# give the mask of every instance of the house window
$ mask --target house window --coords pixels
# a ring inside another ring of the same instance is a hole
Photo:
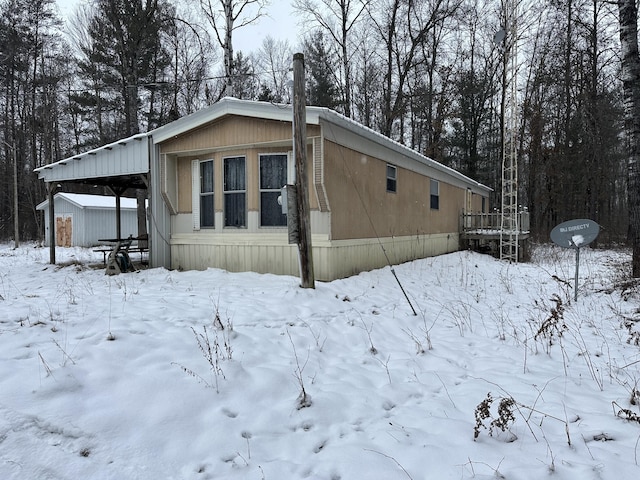
[[[214,227],[214,164],[213,160],[209,160],[200,162],[200,197],[199,201],[200,209],[200,227]]]
[[[260,199],[260,226],[287,226],[287,218],[282,212],[282,207],[278,202],[278,198],[281,193],[281,189],[287,182],[287,172],[288,154],[264,154],[260,156],[260,173],[259,177]]]
[[[387,192],[395,193],[397,189],[397,169],[395,166],[387,164],[386,171]]]
[[[246,227],[246,178],[245,157],[230,157],[224,159],[224,223],[225,227]]]
[[[431,179],[430,182],[430,208],[435,210],[439,210],[439,181]]]

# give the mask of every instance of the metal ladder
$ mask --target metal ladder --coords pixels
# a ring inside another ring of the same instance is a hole
[[[505,5],[506,30],[505,46],[506,50],[505,80],[507,87],[505,94],[503,133],[502,184],[502,199],[500,241],[500,259],[514,263],[518,262],[519,255],[518,248],[519,242],[518,236],[520,228],[518,221],[518,184],[517,133],[518,127],[517,108],[517,10],[516,3],[512,0]]]

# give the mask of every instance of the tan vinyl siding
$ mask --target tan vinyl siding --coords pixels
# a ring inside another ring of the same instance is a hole
[[[177,171],[178,185],[177,189],[178,207],[178,213],[191,213],[192,209],[192,189],[191,166],[191,161],[197,159],[193,157],[182,157],[177,162]]]
[[[203,160],[214,159],[215,188],[214,199],[216,212],[223,211],[223,183],[222,166],[223,158],[231,156],[245,156],[247,171],[247,211],[259,211],[259,187],[258,183],[259,155],[265,153],[286,153],[292,150],[292,128],[290,122],[255,119],[244,117],[226,117],[173,139],[163,142],[159,148],[162,153],[177,156],[178,194],[178,213],[190,213],[192,209],[192,194],[191,161],[195,159]],[[312,191],[313,150],[311,137],[320,135],[320,127],[316,125],[307,125],[309,141],[307,152],[307,167],[309,174],[309,191]],[[310,209],[318,209],[318,203],[316,195],[310,195]]]
[[[458,216],[464,207],[465,190],[440,181],[440,207],[437,211],[430,208],[430,178],[397,166],[397,185],[396,192],[387,192],[386,183],[386,163],[392,164],[335,144],[325,140],[325,167],[327,172],[332,172],[325,179],[327,192],[332,208],[331,222],[332,240],[345,239],[432,234],[458,231]]]
[[[178,207],[179,213],[190,213],[192,209],[192,196],[191,161],[196,158],[202,160],[214,159],[214,175],[215,187],[214,196],[215,210],[220,213],[223,209],[223,159],[232,156],[245,156],[247,173],[247,203],[248,211],[259,211],[259,155],[267,153],[288,153],[285,147],[258,147],[249,149],[227,150],[220,152],[209,153],[200,157],[180,157],[177,162],[178,180]],[[312,145],[308,144],[307,160],[309,177],[308,189],[312,193],[312,181],[310,172],[312,168]],[[317,195],[310,194],[310,209],[318,209]]]
[[[248,271],[296,276],[300,275],[297,246],[287,244],[286,234],[209,234],[173,234],[171,248],[172,268],[188,270],[203,270],[210,267],[223,269],[234,272]],[[377,238],[335,241],[330,241],[323,235],[314,235],[312,239],[315,278],[320,281],[328,281],[349,276],[357,273],[387,266],[387,256],[394,265],[411,260],[457,251],[459,243],[458,234],[410,235],[400,238]]]
[[[161,153],[184,152],[201,152],[224,148],[228,149],[240,146],[249,146],[261,144],[281,142],[283,145],[287,143],[292,146],[292,127],[290,122],[286,122],[229,116],[193,130],[173,139],[162,142],[161,147]],[[319,136],[320,126],[307,125],[307,137]]]

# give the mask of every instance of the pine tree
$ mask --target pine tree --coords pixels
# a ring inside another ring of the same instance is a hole
[[[339,104],[339,97],[337,85],[335,81],[335,59],[331,54],[325,42],[324,34],[320,31],[317,31],[304,41],[306,78],[307,82],[307,103],[310,105],[327,107],[334,110]]]

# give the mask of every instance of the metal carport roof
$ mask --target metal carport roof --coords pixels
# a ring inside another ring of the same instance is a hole
[[[128,189],[148,189],[148,175],[150,171],[150,141],[147,133],[135,135],[83,153],[69,157],[54,163],[35,169],[39,178],[47,184],[49,202],[50,224],[50,263],[55,264],[54,211],[53,197],[58,183],[68,183],[102,185],[107,186],[116,194],[116,209],[117,213],[116,228],[116,234],[119,239],[121,235],[120,208],[120,196]]]
[[[149,171],[149,138],[147,133],[135,135],[83,153],[69,157],[54,163],[35,169],[40,179],[47,183],[62,182],[104,185],[119,189],[134,188],[147,188],[146,175]]]

